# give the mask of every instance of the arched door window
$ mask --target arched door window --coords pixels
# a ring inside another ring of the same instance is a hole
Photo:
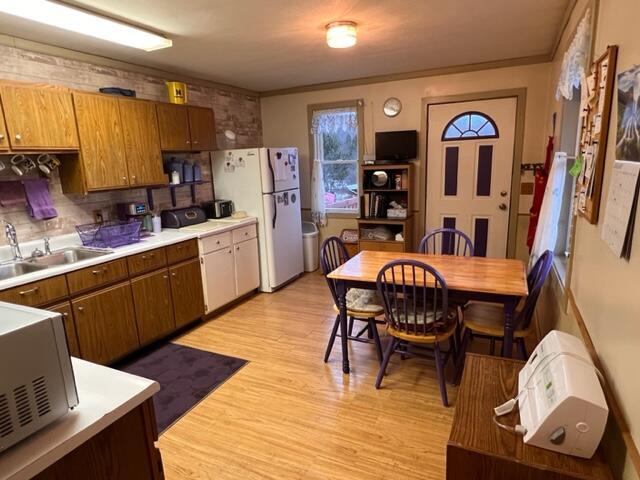
[[[453,118],[446,126],[443,131],[442,137],[442,141],[447,141],[473,139],[485,139],[498,138],[499,134],[498,129],[494,121],[488,116],[480,112],[474,111],[465,112]]]

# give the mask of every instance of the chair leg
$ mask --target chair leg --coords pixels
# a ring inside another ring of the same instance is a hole
[[[456,359],[455,372],[455,378],[454,385],[459,383],[464,366],[465,356],[470,342],[472,338],[472,334],[470,329],[466,328],[463,335],[462,344],[458,353],[458,358]]]
[[[490,354],[491,356],[495,356],[495,348],[496,342],[494,338],[491,338],[490,343]]]
[[[394,351],[398,341],[395,337],[392,337],[387,347],[384,355],[383,360],[378,373],[375,384],[375,388],[379,390],[382,380],[382,379],[385,374],[390,358]]]
[[[332,349],[334,344],[337,333],[340,323],[340,316],[338,315],[337,314],[328,344],[326,349],[324,358],[324,362],[327,363]]]
[[[369,319],[368,323],[369,325],[369,327],[367,331],[367,335],[368,339],[373,339],[374,337],[374,331],[376,328],[376,326],[375,319]]]
[[[524,338],[518,338],[517,342],[519,355],[520,355],[521,359],[526,361],[528,357]]]
[[[444,366],[441,351],[438,343],[435,343],[434,348],[436,368],[440,391],[442,402],[445,407],[449,407],[446,386],[444,375]]]
[[[369,332],[374,341],[376,352],[377,357],[379,362],[381,363],[383,358],[382,349],[381,343],[375,320],[376,319],[368,319],[369,327]]]
[[[355,319],[354,317],[350,317],[349,320],[348,331],[348,335],[351,336],[352,336]]]

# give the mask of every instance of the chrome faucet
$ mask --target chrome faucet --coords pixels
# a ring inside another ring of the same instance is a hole
[[[45,255],[51,255],[52,253],[50,246],[50,238],[47,236],[45,236],[43,240],[44,240],[44,251]]]
[[[7,241],[10,246],[14,261],[23,260],[23,257],[20,250],[16,231],[14,225],[6,221],[5,222],[5,233]]]

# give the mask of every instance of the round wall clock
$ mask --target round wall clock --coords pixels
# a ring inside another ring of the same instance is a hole
[[[390,97],[384,102],[383,109],[384,114],[388,117],[393,117],[397,116],[400,112],[402,108],[402,103],[398,98],[394,97]]]

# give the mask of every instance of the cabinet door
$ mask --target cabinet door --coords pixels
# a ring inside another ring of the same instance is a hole
[[[117,98],[94,94],[73,93],[74,102],[80,141],[80,148],[85,175],[87,190],[95,190],[120,188],[129,186],[122,127],[119,111]]]
[[[74,150],[78,148],[78,138],[71,93],[50,88],[39,88],[27,86],[1,86],[0,91],[10,143],[13,150],[23,150],[27,149],[44,150],[48,149],[63,150]]]
[[[204,299],[200,263],[198,259],[194,259],[174,266],[169,269],[175,321],[176,327],[180,327],[193,321],[201,317],[204,313]]]
[[[241,296],[259,287],[260,280],[259,275],[259,263],[258,244],[257,237],[234,245],[234,257],[236,288],[236,295]]]
[[[171,290],[168,270],[166,269],[133,279],[131,282],[137,327],[141,346],[147,344],[169,333],[175,329],[175,325],[171,297]]]
[[[188,106],[188,113],[191,138],[191,146],[192,150],[201,151],[216,150],[216,143],[214,113],[212,109],[208,108]]]
[[[161,149],[168,151],[186,151],[191,150],[191,144],[189,128],[188,110],[186,106],[163,103],[156,103],[157,110]]]
[[[168,180],[166,175],[164,174],[155,104],[147,101],[119,99],[119,105],[129,177],[131,186],[139,186],[167,184]]]
[[[206,295],[206,303],[207,313],[215,310],[227,304],[236,298],[236,291],[233,246],[209,253],[203,256],[203,273]]]
[[[69,301],[47,308],[47,310],[53,311],[61,314],[63,318],[68,347],[71,355],[75,357],[81,358],[79,346],[71,305]]]
[[[4,119],[4,117],[1,107],[0,109],[0,151],[8,150],[9,148],[9,142],[7,136],[7,132]]]
[[[72,300],[73,312],[80,349],[84,359],[101,364],[107,364],[138,348],[139,342],[136,328],[134,307],[131,286],[129,282],[125,282],[89,295]]]

